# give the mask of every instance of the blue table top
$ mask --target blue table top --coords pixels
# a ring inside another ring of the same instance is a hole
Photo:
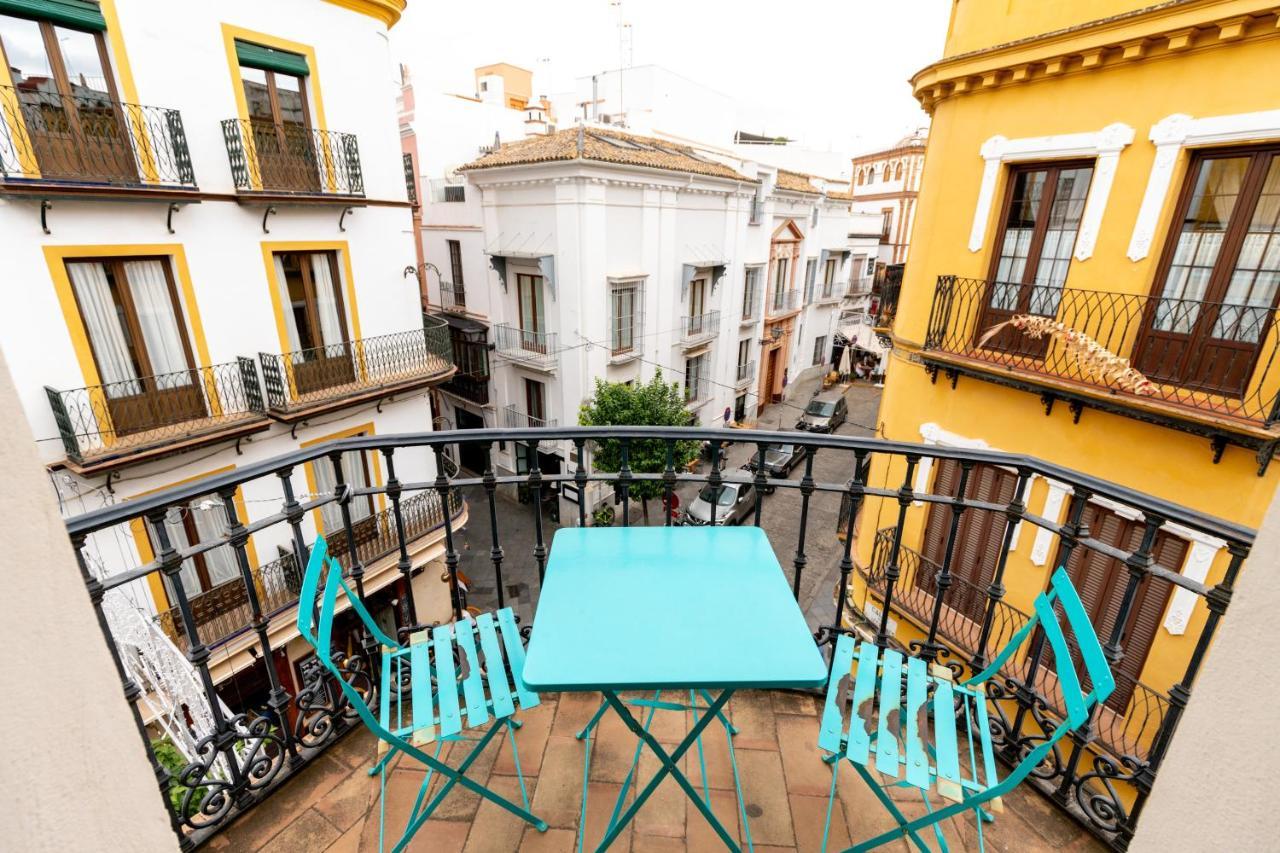
[[[582,691],[608,689],[815,687],[826,683],[827,670],[766,535],[756,527],[563,528],[555,534],[534,620],[523,676],[528,687],[541,691]]]

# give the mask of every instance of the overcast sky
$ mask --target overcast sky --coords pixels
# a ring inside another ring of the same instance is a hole
[[[752,3],[717,0],[623,0],[621,17],[631,25],[632,65],[659,64],[734,98],[748,117],[745,131],[797,137],[812,147],[859,153],[887,145],[927,122],[907,83],[911,75],[940,56],[948,20],[949,0],[786,0]],[[394,48],[412,70],[415,86],[462,93],[474,91],[473,68],[501,60],[534,70],[540,58],[549,60],[552,92],[569,91],[575,78],[619,66],[619,9],[609,0],[490,0],[448,3],[414,0],[392,33]]]

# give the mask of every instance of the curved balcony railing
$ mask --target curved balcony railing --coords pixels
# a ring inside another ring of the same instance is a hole
[[[395,389],[405,389],[443,380],[453,368],[452,347],[447,324],[438,318],[424,315],[424,328],[281,354],[259,353],[269,409],[272,413],[287,414],[350,398],[361,398]]]
[[[365,193],[358,143],[354,134],[315,129],[295,124],[279,124],[253,119],[227,119],[222,122],[224,139],[234,182],[237,192],[300,195],[361,197]]]
[[[1101,388],[1120,397],[1158,401],[1198,412],[1231,417],[1268,427],[1280,422],[1280,337],[1276,312],[1272,307],[1135,294],[1012,284],[942,275],[937,281],[925,349],[986,362],[1031,376],[1038,375]],[[988,331],[1016,316],[1032,316],[1061,324],[1062,331],[1084,334],[1151,380],[1150,392],[1137,395],[1116,380],[1117,373],[1090,372],[1065,344],[1046,335],[1033,337],[1007,327],[979,346]]]
[[[791,312],[797,310],[800,306],[801,291],[797,288],[783,291],[775,291],[770,294],[768,305],[768,316],[774,316]]]
[[[0,175],[5,182],[18,181],[98,185],[127,188],[178,188],[195,191],[196,182],[181,115],[177,110],[118,102],[101,93],[81,90],[68,97],[56,91],[20,86],[0,86]]]
[[[752,483],[754,504],[741,523],[774,525],[774,546],[798,600],[806,573],[829,571],[836,580],[833,612],[819,617],[815,640],[825,650],[838,634],[856,631],[884,647],[900,642],[890,630],[890,613],[908,614],[921,631],[910,652],[964,675],[978,672],[1025,615],[1004,600],[1013,533],[1022,526],[1047,531],[1059,541],[1057,563],[1068,564],[1076,550],[1122,562],[1126,595],[1101,637],[1114,668],[1124,658],[1130,612],[1142,584],[1161,583],[1192,601],[1188,636],[1177,644],[1185,669],[1166,692],[1144,687],[1140,701],[1151,706],[1135,730],[1132,708],[1120,723],[1099,715],[1096,740],[1064,741],[1030,782],[1118,851],[1127,846],[1196,681],[1252,544],[1254,531],[1062,466],[1015,454],[838,435],[698,428],[622,427],[468,430],[351,437],[239,465],[234,469],[98,509],[66,522],[100,623],[109,632],[103,598],[129,586],[134,592],[162,574],[170,579],[178,623],[206,703],[232,705],[235,716],[206,713],[208,754],[196,755],[181,777],[199,796],[172,799],[173,778],[157,763],[157,776],[175,830],[189,846],[201,843],[298,773],[351,726],[352,710],[318,669],[300,665],[299,687],[280,681],[270,632],[254,632],[252,657],[264,700],[258,705],[236,695],[240,685],[218,688],[190,600],[176,581],[187,560],[217,548],[232,548],[241,571],[251,624],[261,624],[265,610],[248,558],[247,536],[285,543],[303,561],[308,554],[313,514],[337,515],[346,537],[329,541],[356,595],[404,632],[414,630],[419,612],[408,549],[410,500],[425,494],[448,506],[470,493],[483,548],[472,547],[454,514],[442,514],[443,574],[454,619],[475,599],[513,605],[526,625],[533,616],[550,545],[546,498],[571,489],[578,497],[560,523],[586,526],[592,516],[589,495],[617,502],[619,524],[630,524],[640,485],[669,504],[676,487]],[[991,712],[1000,758],[1016,763],[1062,719],[1041,640],[1034,639],[1014,667],[991,681]],[[993,578],[985,587],[959,585],[948,560],[926,566],[912,551],[922,504],[952,516],[945,553],[952,553],[960,514],[986,514],[999,544]],[[937,470],[943,459],[967,468],[991,464],[1017,473],[1008,504],[917,489],[917,475],[927,461]],[[1224,542],[1226,553],[1211,585],[1155,564],[1156,532],[1169,523]],[[170,541],[163,521],[171,511],[212,492],[228,497],[240,489],[255,495],[247,518],[226,499],[226,534],[182,545]],[[353,489],[340,478],[330,491],[299,495],[300,470],[351,453],[365,454],[387,473],[381,484]],[[372,705],[379,701],[378,646],[372,637],[353,632],[336,639],[334,652],[344,673]],[[1082,522],[1093,498],[1105,499],[1146,529],[1120,547],[1097,540]],[[131,548],[117,549],[123,563],[114,571],[100,572],[99,543],[126,540],[141,519],[153,520],[155,561],[130,564]],[[1064,521],[1041,517],[1019,498],[1036,475],[1064,486],[1069,496]],[[365,547],[351,508],[364,497],[385,496],[389,512],[378,545]],[[851,607],[855,557],[873,557],[863,572],[882,611],[876,620],[859,624]],[[796,444],[807,450],[799,477],[771,477],[763,463],[769,444]],[[364,564],[389,547],[404,583],[370,588]],[[677,445],[706,441],[710,463],[691,473],[676,467]],[[722,466],[724,445],[745,442],[758,462],[755,472]],[[512,475],[498,465],[499,448],[521,446],[529,469]],[[479,463],[484,475],[463,477],[445,462],[454,449]],[[525,493],[536,524],[517,518],[499,490]],[[621,470],[601,471],[590,460],[608,455],[623,460]],[[512,575],[529,579],[515,601],[504,601]],[[839,482],[815,479],[815,458],[842,478]],[[546,451],[565,452],[557,472],[542,469]],[[829,552],[814,548],[812,536],[843,536]],[[418,458],[417,472],[436,464],[418,481],[397,476]],[[626,445],[630,453],[596,454],[593,446]],[[772,489],[794,489],[795,499],[763,498]],[[838,530],[817,530],[819,518],[840,519]],[[1045,583],[1048,567],[1034,579],[1021,578],[1021,587]],[[876,538],[853,551],[857,532]],[[633,470],[627,460],[652,460],[651,467]],[[830,553],[825,569],[814,564],[815,553]],[[468,577],[459,570],[463,549],[469,554]],[[137,715],[138,731],[149,749],[148,731]],[[875,518],[891,523],[876,536]],[[124,695],[134,695],[138,686],[127,680]],[[725,589],[725,606],[732,606],[734,590]]]
[[[68,459],[78,463],[97,458],[129,454],[161,444],[235,427],[262,416],[264,408],[256,366],[251,359],[241,357],[237,361],[179,372],[69,390],[45,389]]]

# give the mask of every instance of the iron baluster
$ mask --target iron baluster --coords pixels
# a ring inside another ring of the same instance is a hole
[[[906,454],[906,472],[903,483],[898,492],[897,499],[899,506],[896,526],[888,562],[885,571],[885,583],[881,617],[876,639],[876,644],[882,648],[887,648],[889,636],[888,631],[888,624],[896,582],[900,574],[900,560],[903,530],[906,514],[914,498],[911,485],[917,463],[920,457],[914,454]]]
[[[665,518],[664,525],[669,527],[673,525],[675,512],[672,503],[676,474],[674,467],[674,459],[675,441],[669,438],[665,444],[665,463],[663,475],[663,497]]]
[[[382,450],[387,466],[387,475],[386,492],[391,499],[393,518],[396,531],[399,553],[397,567],[403,581],[405,599],[407,607],[408,624],[414,626],[418,625],[416,606],[412,584],[412,565],[407,549],[407,539],[401,503],[403,487],[395,472],[394,461],[394,448],[385,446]],[[449,506],[444,505],[441,512],[446,516],[450,514]]]
[[[120,658],[119,650],[102,606],[102,601],[106,591],[102,583],[89,569],[84,553],[86,537],[81,534],[72,534],[71,541],[81,578],[85,585],[95,612],[95,617],[101,630],[118,677],[122,685],[124,697],[130,709],[135,725],[143,742],[146,754],[155,775],[156,783],[172,828],[180,843],[180,848],[185,851],[193,849],[194,845],[183,830],[180,818],[174,810],[170,793],[174,778],[157,758],[145,723],[142,717],[139,700],[142,696],[142,690],[126,671]]]
[[[802,503],[800,517],[796,551],[794,557],[793,595],[799,603],[801,579],[807,563],[807,558],[804,551],[810,498],[814,490],[814,481],[812,475],[813,464],[816,448],[806,454],[805,469],[800,482],[800,490]]]
[[[490,556],[494,569],[498,609],[505,607],[505,594],[502,578],[502,568],[504,553],[500,543],[496,499],[497,484],[492,455],[493,444],[487,441],[484,445],[485,459],[484,473],[482,478],[489,512],[491,546]]]
[[[458,574],[459,555],[455,547],[451,513],[449,509],[451,496],[451,483],[445,472],[443,445],[436,444],[433,448],[436,466],[436,476],[434,484],[442,507],[443,526],[445,534],[445,561],[448,578],[454,621],[462,619],[464,608]]]
[[[848,485],[849,516],[844,538],[842,556],[839,566],[840,584],[835,621],[832,632],[837,633],[843,630],[843,614],[849,594],[849,584],[853,566],[851,553],[855,532],[856,521],[865,493],[865,477],[867,473],[867,451],[855,449],[854,474]]]
[[[632,476],[630,465],[630,440],[624,437],[620,444],[621,462],[618,475],[618,480],[622,506],[622,527],[629,527],[630,487]]]
[[[757,445],[756,470],[753,480],[755,492],[754,521],[755,526],[760,527],[762,519],[763,497],[763,490],[767,483],[767,473],[765,469],[765,462],[767,445],[762,442]]]
[[[342,463],[343,451],[334,451],[329,457],[334,470],[335,485],[334,492],[337,498],[346,540],[346,547],[349,564],[347,573],[354,583],[356,593],[361,602],[367,606],[367,600],[363,582],[364,574],[364,567],[359,557],[353,522],[350,510],[350,503],[354,496],[354,488],[345,482]],[[362,647],[369,661],[375,660],[376,642],[369,631],[361,624],[360,633]]]
[[[208,666],[210,651],[201,640],[181,576],[184,560],[171,542],[166,524],[168,506],[152,511],[148,516],[152,534],[155,538],[162,571],[169,580],[169,589],[174,596],[187,640],[187,658],[195,670],[214,723],[214,733],[206,738],[207,745],[215,752],[207,758],[211,763],[220,755],[230,777],[230,797],[238,805],[245,806],[250,801],[245,780],[235,752],[236,733],[223,713],[222,704]],[[230,808],[229,802],[223,806],[224,810]]]
[[[1012,544],[1014,533],[1025,512],[1022,496],[1032,473],[1024,468],[1020,468],[1012,497],[1005,510],[1006,517],[1000,554],[990,583],[987,590],[987,604],[972,664],[979,669],[985,667],[987,644],[990,638],[991,628],[996,610],[1006,591],[1003,581],[1004,574]]]
[[[546,559],[548,553],[545,542],[542,512],[542,479],[538,455],[539,439],[535,437],[527,444],[530,463],[527,479],[535,511],[535,542],[533,551],[540,588],[544,580]]]
[[[709,503],[710,507],[710,517],[709,524],[714,527],[716,523],[716,510],[719,500],[722,483],[719,461],[720,441],[713,439],[710,443],[710,452],[711,468],[708,479],[712,499]]]
[[[577,490],[578,522],[579,527],[586,527],[586,488],[588,480],[585,459],[585,439],[578,438],[574,440],[577,460],[574,476],[575,485]]]
[[[956,540],[963,514],[966,509],[965,498],[968,480],[974,464],[966,460],[961,462],[961,472],[956,494],[951,507],[952,513],[941,567],[935,578],[935,593],[932,612],[927,637],[919,647],[920,656],[929,663],[936,662],[940,653],[948,654],[946,646],[937,641],[939,623],[943,610],[947,591],[952,584],[951,567]]]

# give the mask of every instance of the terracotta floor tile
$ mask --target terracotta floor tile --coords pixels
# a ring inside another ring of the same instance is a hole
[[[684,839],[659,836],[646,836],[636,835],[633,840],[632,853],[684,853],[686,847]]]
[[[590,777],[592,781],[603,781],[621,784],[631,768],[635,754],[638,739],[615,714],[610,712],[605,714],[592,734]]]
[[[748,821],[754,838],[759,844],[789,846],[794,844],[794,836],[790,814],[790,806],[784,782],[782,762],[779,753],[757,750],[739,750],[737,754],[747,808]]]
[[[574,853],[576,842],[576,831],[564,829],[549,829],[544,832],[539,832],[534,826],[526,827],[519,849],[523,853]]]
[[[602,702],[601,694],[594,692],[587,693],[567,692],[559,694],[556,700],[557,708],[551,734],[570,737],[574,737],[585,726]]]
[[[816,718],[788,715],[777,717],[778,742],[786,777],[786,786],[789,793],[810,796],[825,796],[829,793],[831,784],[831,767],[822,760],[825,753],[817,748],[818,725]]]
[[[257,850],[288,827],[291,821],[299,820],[318,800],[356,771],[326,754],[321,754],[289,781],[286,785],[229,827],[223,834],[231,843],[231,848],[237,850]]]
[[[621,788],[620,784],[592,781],[587,788],[586,830],[583,841],[583,850],[594,850],[602,839]],[[630,849],[634,824],[628,824],[610,847],[610,852],[627,853]]]
[[[690,803],[687,807],[687,825],[686,830],[687,848],[690,853],[717,853],[725,850],[723,841],[694,805]],[[731,836],[741,842],[737,799],[734,791],[718,791],[712,790],[710,798],[712,811]]]
[[[315,810],[307,810],[299,818],[286,826],[261,848],[262,853],[294,853],[305,850],[321,850],[329,846],[341,836],[341,832]]]
[[[789,798],[791,809],[791,815],[796,837],[796,849],[801,853],[821,853],[823,832],[826,817],[828,801],[826,796],[816,797],[792,794]],[[831,825],[827,848],[831,850],[843,850],[852,844],[845,819],[843,805],[838,798],[832,805]]]
[[[339,830],[344,832],[366,817],[371,807],[376,809],[379,786],[378,778],[369,776],[362,770],[355,770],[342,782],[317,800],[314,808]]]
[[[692,747],[686,755],[685,761],[690,781],[701,790],[702,784],[702,766],[705,762],[708,788],[732,791],[734,787],[728,742],[726,732],[722,725],[717,721],[708,725],[701,738],[702,752],[701,763],[697,746]],[[737,745],[735,737],[735,750]]]
[[[671,775],[667,773],[636,815],[634,824],[636,835],[644,835],[683,838],[685,834],[687,797],[685,792]],[[642,754],[636,781],[633,785],[630,802],[634,800],[660,769],[661,765],[657,757],[647,747]],[[669,753],[674,749],[674,744],[663,744],[664,749]]]
[[[529,824],[489,800],[482,800],[479,807],[464,849],[466,853],[510,853],[518,847]],[[517,780],[513,777],[494,774],[489,781],[489,786],[497,793],[514,802],[520,803],[520,795]],[[532,786],[531,794],[535,797],[541,780],[526,777],[526,784]]]
[[[792,714],[810,716],[817,715],[819,707],[817,698],[811,694],[779,690],[771,693],[772,704],[775,714]]]
[[[731,701],[732,707],[732,722],[740,730],[735,739],[735,746],[741,749],[774,750],[778,749],[775,727],[775,716],[769,693],[762,691],[740,691],[734,695]]]
[[[544,697],[541,704],[530,709],[520,711],[516,717],[524,723],[515,733],[521,767],[526,776],[540,776],[542,756],[556,712],[556,700]],[[512,759],[509,738],[503,733],[502,743],[492,772],[504,775],[515,775],[515,765]]]
[[[585,743],[572,737],[555,735],[548,738],[537,791],[533,799],[532,812],[553,827],[576,829],[581,806],[583,767]]]

